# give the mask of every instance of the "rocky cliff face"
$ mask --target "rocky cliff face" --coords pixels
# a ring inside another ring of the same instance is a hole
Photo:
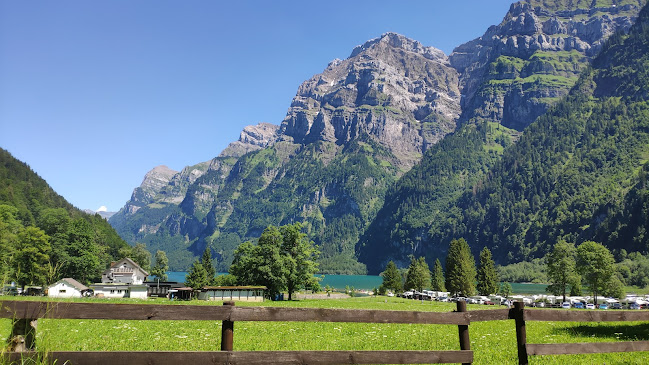
[[[459,102],[458,73],[452,68],[446,55],[441,51],[394,33],[388,33],[355,48],[347,60],[333,60],[323,72],[306,81],[299,87],[281,127],[282,133],[293,138],[296,143],[309,143],[317,141],[328,141],[343,145],[363,134],[369,136],[391,151],[397,158],[398,163],[406,170],[416,163],[425,149],[453,130],[460,111]]]
[[[601,48],[606,39],[617,30],[629,30],[645,0],[619,1],[615,0],[586,2],[565,0],[551,1],[527,0],[513,4],[501,24],[489,28],[483,36],[457,47],[449,57],[452,65],[460,74],[460,85],[462,92],[462,122],[473,119],[497,122],[514,129],[521,130],[531,123],[559,98],[565,96],[576,81],[579,74]]]

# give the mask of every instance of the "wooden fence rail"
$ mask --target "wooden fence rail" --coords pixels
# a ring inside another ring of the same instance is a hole
[[[590,310],[580,311],[558,310],[525,310],[523,302],[515,302],[510,316],[515,319],[517,339],[519,365],[527,365],[529,361],[529,355],[550,355],[583,354],[623,352],[649,351],[649,341],[604,342],[584,343],[531,344],[527,344],[526,327],[526,321],[559,321],[582,322],[612,322],[635,321],[649,321],[649,311],[612,311]]]
[[[545,344],[527,344],[526,321],[616,322],[631,321],[649,321],[649,311],[581,311],[524,309],[523,303],[517,301],[512,309],[481,310],[467,312],[465,302],[457,302],[457,312],[427,312],[302,308],[250,307],[236,307],[233,302],[225,302],[223,306],[166,305],[91,303],[14,301],[0,301],[0,317],[13,319],[12,335],[23,335],[27,349],[34,349],[34,334],[38,318],[63,319],[179,320],[201,320],[222,321],[221,351],[168,352],[164,351],[152,352],[47,352],[45,362],[76,364],[165,364],[176,365],[180,362],[222,364],[392,364],[473,363],[473,354],[470,348],[469,325],[473,322],[515,319],[519,364],[528,364],[529,355],[549,355],[649,351],[649,341]],[[452,351],[233,351],[234,335],[234,325],[236,321],[290,321],[434,324],[458,325],[460,350]],[[34,351],[3,353],[11,361],[44,356]]]
[[[466,312],[466,302],[458,302],[456,312],[427,312],[301,308],[251,307],[236,307],[233,302],[224,302],[224,306],[162,305],[130,304],[13,301],[0,302],[0,318],[11,318],[14,324],[12,335],[24,335],[28,349],[34,346],[35,324],[39,318],[60,319],[111,319],[134,320],[222,320],[221,351],[179,352],[47,352],[45,362],[76,364],[177,364],[182,361],[188,363],[235,364],[410,364],[456,363],[469,364],[473,362],[473,353],[470,349],[470,342],[468,328],[472,319],[491,318],[495,315],[478,310],[474,316]],[[234,325],[236,321],[293,321],[435,324],[458,325],[460,350],[452,351],[233,351]],[[7,353],[3,355],[13,361],[28,357],[36,358],[44,356],[34,351]],[[499,312],[498,316],[504,316],[506,312]]]

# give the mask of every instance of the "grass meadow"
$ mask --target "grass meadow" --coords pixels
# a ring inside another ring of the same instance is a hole
[[[288,322],[234,322],[234,351],[277,350],[459,350],[458,326],[440,325]],[[201,321],[138,321],[116,320],[43,320],[38,323],[37,342],[39,351],[212,351],[220,349],[221,322]],[[649,340],[649,322],[598,323],[538,322],[527,321],[528,343],[599,342]],[[475,364],[517,364],[517,359],[514,320],[471,323],[469,329]],[[451,311],[455,309],[455,303],[424,302],[386,297],[366,297],[360,298],[253,303],[237,302],[236,305],[362,309],[404,310],[413,311]],[[547,356],[530,357],[530,364],[649,364],[649,352],[607,354]],[[138,302],[153,304],[188,304],[188,302],[172,302],[165,300],[119,300],[130,303]],[[7,338],[10,332],[10,320],[3,318],[0,322],[0,337]],[[191,301],[197,305],[222,305],[218,302]],[[487,306],[469,305],[468,310],[483,309]],[[115,300],[91,300],[99,302],[118,302]]]

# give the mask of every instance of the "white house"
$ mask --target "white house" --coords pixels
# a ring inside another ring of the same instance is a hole
[[[149,274],[149,273],[145,271],[136,263],[129,258],[125,258],[117,262],[112,263],[110,267],[102,273],[102,283],[121,283],[139,285],[143,284]]]
[[[94,290],[95,296],[110,298],[136,298],[147,299],[147,286],[143,284],[149,273],[143,270],[139,265],[129,258],[122,259],[122,260],[112,263],[110,267],[102,273],[102,283],[94,284],[90,287]]]
[[[71,278],[65,278],[60,280],[54,284],[48,287],[48,296],[58,298],[79,298],[83,296],[89,289],[88,287]]]

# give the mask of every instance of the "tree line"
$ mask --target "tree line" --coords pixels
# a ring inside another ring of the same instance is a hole
[[[416,258],[412,255],[409,267],[404,270],[399,270],[394,262],[390,261],[381,274],[383,282],[378,292],[383,294],[387,291],[398,292],[406,289],[423,290],[429,288],[434,291],[450,292],[453,296],[463,296],[500,294],[506,297],[513,291],[508,281],[499,285],[500,279],[490,250],[485,247],[480,253],[477,267],[469,245],[463,238],[452,240],[445,261],[445,273],[439,258],[435,262],[431,273],[424,257]],[[645,267],[649,272],[649,258],[636,253],[628,254],[624,251],[619,254],[626,258],[616,265],[613,254],[601,243],[586,241],[578,246],[561,239],[544,258],[549,285],[546,290],[555,295],[562,295],[565,302],[567,295],[582,296],[583,286],[587,286],[594,297],[605,296],[620,298],[625,296],[624,286],[628,278],[638,279],[632,273],[632,269]]]

